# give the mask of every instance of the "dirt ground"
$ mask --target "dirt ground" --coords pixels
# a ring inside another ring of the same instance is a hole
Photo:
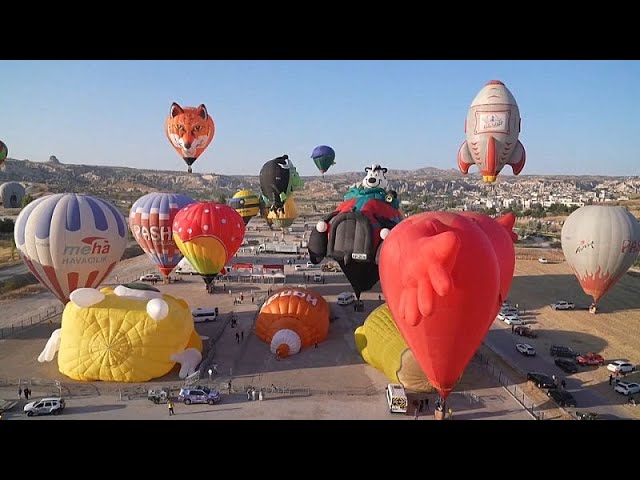
[[[636,364],[640,363],[640,337],[637,333],[640,329],[640,278],[628,273],[607,293],[599,303],[597,315],[589,314],[588,309],[592,299],[586,295],[566,262],[542,264],[535,260],[517,260],[516,270],[508,301],[533,315],[532,327],[539,333],[538,350],[546,353],[551,345],[565,345],[581,353],[593,352],[601,354],[605,358],[605,367],[583,367],[571,378],[577,378],[584,384],[594,388],[612,403],[623,404],[626,398],[614,392],[608,383],[609,373],[606,369],[606,364],[614,360],[623,359]],[[555,311],[549,305],[560,300],[574,302],[577,308],[572,311]]]

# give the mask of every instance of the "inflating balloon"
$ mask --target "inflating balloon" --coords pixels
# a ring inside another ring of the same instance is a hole
[[[288,155],[283,155],[265,163],[261,169],[260,174],[260,184],[262,196],[267,207],[276,213],[283,210],[285,201],[293,192],[302,188],[304,184],[292,162],[289,159]]]
[[[51,291],[64,304],[68,303],[70,292],[82,287],[95,288],[106,278],[120,260],[125,250],[127,242],[127,230],[125,218],[113,205],[99,198],[80,194],[67,193],[49,195],[36,199],[25,207],[17,217],[14,230],[15,244],[24,262],[39,282]]]
[[[173,224],[176,213],[182,208],[195,201],[191,198],[185,195],[170,193],[150,193],[139,198],[132,206],[129,216],[129,226],[136,241],[165,277],[169,275],[183,257],[173,238]]]
[[[467,174],[471,165],[477,165],[483,177],[483,182],[494,183],[505,164],[511,165],[514,175],[518,175],[523,170],[526,159],[526,153],[522,144],[518,139],[521,127],[521,119],[518,106],[512,94],[502,82],[497,80],[489,81],[472,101],[465,123],[466,140],[461,146],[458,153],[458,167],[463,174]]]
[[[266,203],[264,198],[260,195],[259,202],[259,209],[260,215],[266,222],[270,229],[273,225],[272,220],[269,219],[268,216],[270,212],[269,208]]]
[[[381,247],[380,260],[380,280],[384,294],[396,324],[430,382],[445,399],[453,389],[487,333],[501,306],[501,276],[499,255],[515,254],[498,251],[492,229],[482,229],[479,223],[463,215],[447,212],[427,212],[408,217],[391,231]]]
[[[16,182],[6,182],[0,186],[0,200],[5,208],[19,208],[22,206],[22,202],[25,196],[25,189],[20,183]]]
[[[258,196],[250,190],[243,189],[235,193],[232,198],[228,201],[228,205],[239,213],[246,226],[250,220],[260,212],[260,202]]]
[[[278,211],[271,211],[267,214],[267,218],[275,228],[286,228],[292,225],[299,214],[297,206],[294,200],[294,196],[290,195],[287,199],[283,206],[283,209]]]
[[[325,299],[314,290],[295,287],[282,289],[272,294],[261,307],[255,326],[255,333],[262,340],[270,345],[271,352],[282,358],[298,353],[301,348],[317,344],[324,340],[328,336],[330,309]]]
[[[392,383],[401,383],[406,389],[416,392],[430,393],[436,390],[431,385],[397,327],[386,304],[383,304],[375,309],[367,318],[362,326],[358,327],[355,331],[355,343],[357,349],[368,364],[384,373]]]
[[[321,173],[323,175],[331,166],[335,164],[335,151],[330,146],[322,145],[315,148],[312,153],[311,156],[316,166]]]
[[[214,202],[197,202],[184,207],[176,214],[173,225],[173,234],[176,245],[193,267],[203,278],[207,286],[211,283],[217,274],[223,272],[226,262],[232,258],[241,246],[245,233],[245,225],[239,214],[232,208],[227,205]]]
[[[595,313],[596,304],[618,281],[636,260],[640,251],[640,223],[629,211],[622,207],[589,205],[577,209],[565,220],[561,233],[561,244],[564,255],[585,293],[593,297],[592,313]]]
[[[181,379],[194,372],[201,360],[202,342],[195,330],[189,306],[184,300],[161,294],[157,289],[145,285],[130,284],[100,290],[84,288],[73,291],[63,313],[61,327],[53,332],[45,347],[38,358],[39,362],[52,361],[58,351],[58,366],[61,373],[73,379],[83,381],[143,382],[160,377],[170,372],[177,362],[182,365],[179,375]]]
[[[176,151],[183,159],[188,166],[188,173],[192,172],[192,165],[205,150],[209,145],[213,139],[215,132],[215,125],[204,104],[202,104],[197,107],[182,107],[174,102],[171,106],[169,114],[165,122],[165,129],[167,137]]]
[[[336,210],[322,219],[311,233],[308,244],[309,258],[312,263],[319,264],[326,255],[337,261],[353,288],[358,300],[362,292],[370,290],[379,280],[378,264],[377,260],[380,246],[386,236],[402,219],[402,213],[398,210],[399,202],[394,191],[387,191],[388,182],[385,176],[387,169],[375,164],[365,168],[366,175],[360,186],[352,187]]]
[[[5,143],[1,141],[0,142],[0,165],[2,165],[5,161],[8,155],[8,149]]]

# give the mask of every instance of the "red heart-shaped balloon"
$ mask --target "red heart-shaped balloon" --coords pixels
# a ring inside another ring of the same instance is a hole
[[[379,267],[382,290],[398,327],[432,385],[438,389],[444,399],[452,390],[487,333],[499,310],[501,303],[501,279],[498,254],[492,242],[491,234],[502,230],[482,229],[479,223],[463,215],[450,212],[427,212],[409,217],[393,228],[381,247]]]

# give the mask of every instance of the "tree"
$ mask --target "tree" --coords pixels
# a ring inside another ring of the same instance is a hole
[[[225,204],[227,203],[227,199],[225,195],[224,194],[220,194],[216,200],[218,203]]]
[[[23,208],[25,207],[35,199],[28,194],[26,194],[22,199],[21,204],[21,208]]]

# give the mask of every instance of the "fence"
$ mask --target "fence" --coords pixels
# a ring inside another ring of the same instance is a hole
[[[544,411],[538,409],[535,403],[528,397],[524,391],[503,372],[489,361],[489,359],[480,353],[476,353],[474,360],[481,364],[493,377],[497,379],[500,384],[512,395],[515,400],[523,406],[528,413],[537,420],[544,420]]]

